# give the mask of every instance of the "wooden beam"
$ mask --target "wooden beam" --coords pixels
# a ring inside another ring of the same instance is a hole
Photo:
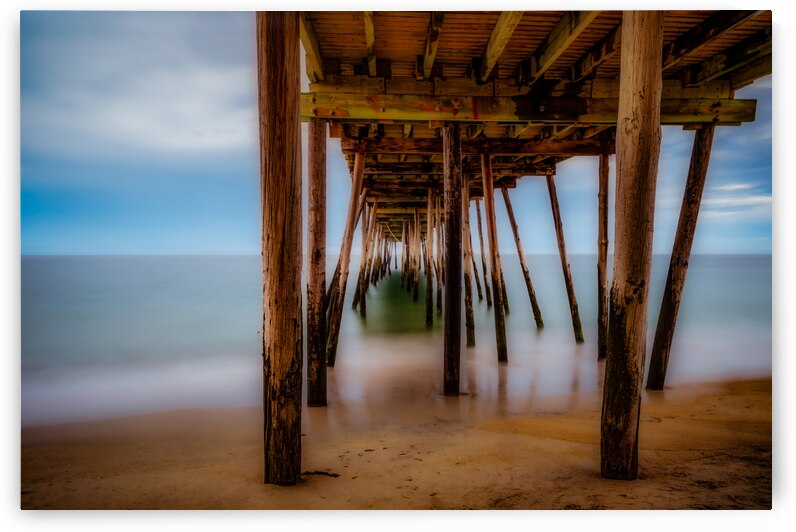
[[[505,321],[505,306],[502,287],[501,269],[499,261],[499,248],[495,214],[493,180],[491,168],[491,156],[487,154],[482,154],[482,177],[484,192],[485,218],[486,218],[490,257],[490,261],[492,288],[492,293],[494,300],[494,319],[496,331],[496,344],[498,363],[508,363]]]
[[[306,12],[300,12],[300,37],[305,51],[306,59],[306,72],[311,82],[324,81],[323,58],[318,39],[310,15]]]
[[[572,278],[570,266],[567,255],[558,199],[553,174],[548,174],[546,178],[557,241],[559,253],[571,315],[575,339],[577,343],[583,343],[584,339],[577,301]]]
[[[614,98],[589,98],[571,97],[551,98],[541,102],[526,96],[496,98],[475,96],[444,97],[417,95],[335,93],[302,93],[302,118],[307,119],[311,117],[350,121],[456,121],[565,123],[616,124],[619,100]],[[661,123],[665,125],[680,125],[688,123],[706,123],[719,121],[742,122],[753,121],[756,102],[752,100],[744,100],[704,98],[670,98],[661,101]]]
[[[564,14],[564,15],[539,46],[530,59],[530,67],[529,84],[532,85],[540,79],[544,74],[599,14],[599,11],[571,11]]]
[[[762,13],[763,11],[722,10],[715,13],[665,46],[662,55],[662,69],[665,71],[675,66],[682,60],[688,57],[713,41]]]
[[[438,163],[421,163],[381,162],[365,166],[365,175],[444,175],[444,164]],[[494,163],[493,172],[502,176],[509,175],[515,176],[538,175],[544,175],[551,165],[537,165],[526,163]],[[480,173],[480,166],[469,161],[463,164],[463,173]]]
[[[370,77],[375,77],[377,74],[377,63],[375,51],[375,29],[373,15],[373,11],[364,11],[363,13],[365,34],[367,47],[367,56],[368,72]]]
[[[523,11],[503,11],[500,14],[480,58],[480,68],[478,77],[481,82],[485,82],[489,77],[503,51],[510,40],[515,28],[519,23],[523,15]]]
[[[696,131],[688,174],[665,286],[652,349],[646,389],[651,390],[663,390],[676,322],[690,258],[690,253],[697,222],[708,167],[715,127],[708,126]]]
[[[768,54],[755,60],[736,70],[732,74],[731,81],[733,89],[737,90],[749,85],[755,81],[772,73],[772,55]]]
[[[647,330],[647,303],[650,280],[655,193],[661,136],[660,105],[662,86],[661,62],[664,14],[660,11],[624,11],[620,75],[622,96],[620,100],[619,121],[623,126],[617,128],[617,159],[614,261],[609,317],[608,351],[605,367],[601,421],[601,475],[606,478],[629,480],[636,479],[638,474],[638,439],[642,386]]]
[[[463,176],[462,187],[462,210],[461,214],[462,226],[462,238],[464,269],[464,289],[466,344],[467,348],[475,346],[475,328],[473,308],[473,297],[471,267],[472,257],[469,223],[469,185],[466,176]]]
[[[700,84],[728,74],[762,57],[772,53],[772,38],[770,29],[766,29],[699,64],[689,68],[683,74],[684,84],[689,85]]]
[[[307,286],[307,406],[323,406],[327,405],[326,388],[326,303],[325,297],[326,283],[326,121],[314,119],[308,123],[308,248],[307,261],[308,265]]]
[[[597,269],[598,287],[597,291],[598,297],[598,359],[604,359],[607,353],[608,331],[608,305],[609,301],[607,267],[608,245],[608,193],[609,155],[601,155],[599,159],[598,192],[598,262]]]
[[[299,110],[300,72],[299,15],[294,12],[256,12],[256,30],[261,168],[263,301],[263,380],[264,438],[264,483],[295,486],[301,479],[301,460],[302,360],[303,356],[301,275],[302,269],[302,221],[301,136]]]
[[[570,70],[570,78],[572,82],[577,82],[584,79],[594,73],[599,66],[612,57],[618,52],[621,46],[621,24],[614,28],[602,39],[596,44],[573,65]]]
[[[575,140],[496,139],[486,138],[462,139],[462,154],[473,155],[486,151],[497,156],[507,155],[596,155],[613,152],[613,143],[598,138]],[[442,141],[438,138],[421,139],[417,138],[404,139],[387,137],[354,139],[350,137],[344,137],[340,140],[343,152],[355,152],[362,150],[373,153],[433,154],[442,153]]]
[[[444,12],[438,11],[430,12],[430,17],[429,22],[422,60],[422,68],[418,73],[418,79],[429,79],[432,75],[432,71],[438,46],[444,19]]]

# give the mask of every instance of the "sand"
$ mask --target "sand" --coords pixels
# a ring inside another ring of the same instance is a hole
[[[543,399],[519,408],[508,406],[491,411],[477,410],[478,397],[419,396],[391,410],[340,405],[304,410],[303,481],[293,488],[262,485],[261,418],[258,408],[193,409],[74,424],[22,429],[21,506],[25,509],[505,509],[638,509],[771,508],[771,380],[676,385],[663,392],[644,394],[640,433],[640,479],[632,482],[603,480],[599,474],[599,429],[600,403],[598,394]]]

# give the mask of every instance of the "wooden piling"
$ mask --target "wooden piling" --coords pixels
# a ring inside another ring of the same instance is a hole
[[[650,279],[655,193],[661,136],[660,111],[662,84],[661,64],[664,14],[660,11],[625,11],[623,15],[621,61],[616,156],[615,249],[609,312],[609,328],[601,423],[601,473],[603,477],[615,479],[636,479],[638,474],[638,436],[643,372],[647,330],[647,297]]]
[[[444,326],[444,395],[459,395],[461,332],[461,290],[462,268],[462,170],[461,147],[461,125],[457,122],[446,122],[443,128],[444,194],[446,239],[445,243]]]
[[[463,263],[464,261],[464,287],[466,343],[467,348],[475,346],[475,330],[473,308],[473,294],[470,265],[472,260],[469,236],[469,185],[467,176],[463,176],[462,199],[462,237],[464,252]]]
[[[437,283],[436,288],[436,307],[438,316],[442,314],[442,303],[443,299],[442,294],[442,286],[444,283],[444,277],[442,267],[441,214],[440,197],[435,197],[435,211],[434,215],[435,219],[435,255],[436,261],[435,266]]]
[[[469,220],[469,205],[467,208],[468,225],[467,236],[467,245],[469,250],[471,266],[472,266],[472,274],[476,284],[479,301],[483,300],[483,293],[479,276],[478,270],[474,256],[474,252],[472,240],[472,235],[471,226]]]
[[[512,229],[519,259],[531,305],[535,321],[537,328],[543,328],[544,324],[530,276],[529,269],[527,265],[516,221],[508,192],[504,187],[501,190],[507,212]]]
[[[324,120],[313,118],[308,121],[308,231],[307,318],[307,406],[327,406],[326,390],[326,285],[326,132],[327,126]]]
[[[352,302],[352,308],[356,309],[364,292],[364,288],[368,259],[368,244],[369,226],[368,224],[369,210],[366,203],[361,212],[361,239],[360,266]]]
[[[414,218],[414,224],[413,243],[414,247],[413,254],[413,273],[412,277],[413,281],[412,288],[412,298],[414,302],[417,302],[419,298],[419,286],[420,264],[420,242],[421,232],[420,217],[418,209],[415,207]]]
[[[551,205],[561,264],[564,277],[568,300],[571,312],[571,316],[575,338],[578,343],[584,342],[584,338],[572,279],[570,266],[567,255],[559,207],[553,173],[547,172],[546,179]]]
[[[302,261],[302,205],[300,103],[299,13],[275,12],[256,12],[256,24],[261,170],[263,298],[263,379],[264,437],[264,481],[269,484],[296,485],[301,479],[301,465],[302,311],[301,277]]]
[[[609,156],[604,154],[599,156],[598,219],[598,263],[597,267],[598,289],[598,359],[604,359],[607,352],[608,314],[609,293],[608,289],[607,266],[608,244],[608,188]]]
[[[493,178],[491,164],[491,156],[487,154],[481,154],[481,160],[485,213],[489,245],[491,274],[494,303],[494,317],[496,332],[497,357],[499,362],[508,362],[507,350],[503,295],[501,273],[502,273],[499,262],[498,243],[494,201]]]
[[[690,257],[690,253],[697,222],[710,156],[715,124],[707,124],[696,131],[688,174],[665,287],[652,349],[648,378],[646,388],[650,390],[663,390],[673,336]]]
[[[349,204],[340,252],[340,272],[338,284],[335,291],[334,298],[330,302],[327,345],[327,365],[333,367],[335,363],[341,321],[350,263],[350,254],[353,241],[353,235],[355,230],[360,208],[364,205],[365,197],[361,197],[364,168],[364,152],[356,152],[352,180],[352,186]]]
[[[476,206],[477,220],[482,268],[484,284],[484,289],[486,296],[488,308],[492,306],[492,300],[490,287],[488,279],[488,274],[487,263],[484,245],[481,216],[481,212],[479,200],[475,201]]]
[[[432,209],[432,192],[430,188],[427,191],[427,225],[425,245],[424,261],[426,282],[425,292],[426,314],[426,326],[429,327],[433,326],[433,317],[434,313],[433,298],[433,270],[431,254],[431,241],[433,232],[431,231]]]

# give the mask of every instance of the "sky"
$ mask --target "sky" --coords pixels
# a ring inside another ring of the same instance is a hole
[[[21,249],[23,254],[260,254],[260,211],[254,15],[250,13],[21,12],[20,74],[21,122]],[[772,171],[771,126],[771,76],[735,93],[737,98],[758,99],[756,122],[717,129],[692,253],[771,253]],[[577,157],[558,165],[556,181],[568,253],[597,253],[597,157]],[[653,252],[670,254],[682,197],[694,133],[671,126],[664,127],[659,167]],[[525,177],[510,192],[526,253],[557,254],[552,216],[544,177]],[[331,254],[339,250],[351,181],[337,140],[329,139],[327,169],[327,249]],[[505,209],[499,194],[496,207],[501,253],[516,253]],[[612,218],[614,194],[611,187],[608,201]],[[615,162],[612,156],[610,179],[613,183]],[[307,87],[306,74],[302,73],[304,91]],[[359,250],[358,234],[352,249]]]

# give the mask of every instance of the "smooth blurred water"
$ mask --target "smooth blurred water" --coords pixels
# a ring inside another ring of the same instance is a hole
[[[261,399],[261,270],[258,256],[150,257],[26,257],[22,257],[22,425],[82,420],[175,408],[258,404]],[[575,345],[559,259],[554,254],[527,257],[545,324],[544,331],[536,331],[517,256],[503,256],[511,310],[507,318],[509,366],[496,364],[492,312],[474,294],[477,347],[462,350],[462,393],[495,406],[504,398],[518,408],[539,396],[589,394],[598,389],[601,371],[596,361],[596,257],[571,256],[571,266],[587,343]],[[692,256],[666,383],[771,375],[771,256],[707,256]],[[407,397],[438,396],[442,383],[442,318],[436,314],[433,328],[425,327],[424,285],[417,303],[400,287],[400,274],[395,272],[368,293],[366,320],[349,308],[358,264],[354,256],[341,332],[337,365],[329,376],[329,402],[366,409],[374,404],[394,404]],[[668,256],[655,256],[650,298],[650,347],[668,263]],[[338,257],[328,256],[329,278]]]

